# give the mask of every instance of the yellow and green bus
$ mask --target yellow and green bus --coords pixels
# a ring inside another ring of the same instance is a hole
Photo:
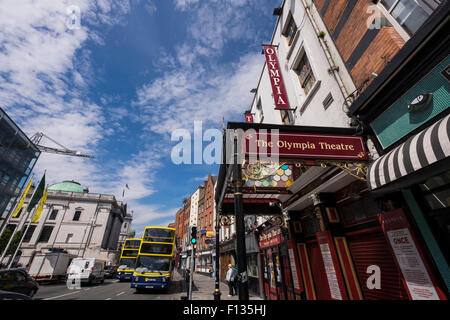
[[[125,240],[122,250],[116,275],[116,278],[120,281],[127,280],[131,280],[133,275],[141,241],[141,239],[130,238]]]
[[[137,260],[131,283],[131,288],[136,288],[137,292],[143,289],[168,289],[173,275],[175,240],[175,235],[176,231],[174,228],[149,226],[145,228],[138,254]]]

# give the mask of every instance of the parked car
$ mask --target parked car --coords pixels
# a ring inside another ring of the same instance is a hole
[[[115,278],[117,271],[117,266],[105,266],[105,272],[104,277],[107,278]]]
[[[13,292],[33,297],[39,289],[39,284],[23,269],[10,269],[8,270],[0,270],[0,290],[4,291]]]
[[[69,281],[73,281],[79,278],[81,283],[93,284],[94,283],[104,283],[104,273],[105,275],[104,266],[105,262],[94,258],[76,258],[72,260],[72,261],[68,269],[68,275],[67,277]]]
[[[32,297],[22,294],[14,292],[0,290],[0,300],[33,300]]]

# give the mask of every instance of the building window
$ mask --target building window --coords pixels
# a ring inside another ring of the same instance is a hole
[[[344,226],[365,222],[372,219],[376,219],[376,215],[380,212],[379,208],[373,197],[370,195],[365,195],[358,199],[352,199],[344,203],[340,206],[342,218]]]
[[[16,217],[13,217],[17,219],[20,218],[21,215],[23,210],[23,206],[19,211]]]
[[[70,243],[72,238],[73,238],[73,234],[71,233],[70,232],[67,236],[65,243]]]
[[[415,33],[422,25],[428,18],[436,8],[440,5],[441,1],[433,0],[382,0],[381,3],[396,21],[411,35]]]
[[[306,95],[312,88],[316,81],[316,79],[312,70],[309,60],[306,55],[307,54],[303,54],[303,56],[300,60],[297,66],[293,69],[296,73],[297,74],[302,87],[304,90]]]
[[[262,120],[263,122],[264,117],[261,101],[260,99],[259,99],[256,107],[258,116],[261,124]]]
[[[27,243],[30,242],[31,239],[35,230],[36,226],[37,225],[30,225],[29,229],[28,230],[23,239],[23,243]],[[24,226],[24,228],[22,232],[25,232],[26,226]]]
[[[52,226],[44,226],[40,236],[37,242],[46,243],[50,238],[52,231],[54,227]]]
[[[331,93],[329,93],[325,99],[323,101],[323,106],[325,110],[331,105],[334,100]]]
[[[59,210],[57,209],[53,209],[50,215],[49,220],[55,220]]]
[[[283,33],[284,37],[285,36],[289,46],[291,45],[294,39],[294,37],[297,31],[297,27],[295,23],[294,19],[291,13],[289,13],[289,17],[288,18],[286,27]]]
[[[73,221],[79,221],[81,213],[81,212],[82,211],[78,210],[77,211],[76,210],[73,218]]]
[[[281,114],[282,123],[286,125],[293,124],[293,117],[290,110],[280,110]]]

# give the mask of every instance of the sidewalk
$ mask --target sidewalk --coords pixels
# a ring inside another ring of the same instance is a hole
[[[201,274],[194,273],[193,284],[192,296],[192,300],[214,300],[215,284],[215,279],[213,279],[209,276]],[[219,286],[221,295],[219,300],[239,300],[238,295],[232,296],[228,296],[228,285],[222,282],[220,282]],[[258,296],[254,296],[256,295],[249,294],[249,300],[263,300]],[[178,274],[180,277],[182,276]]]

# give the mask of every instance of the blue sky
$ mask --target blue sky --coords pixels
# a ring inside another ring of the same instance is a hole
[[[40,176],[47,169],[47,182],[54,183],[64,180],[74,180],[89,188],[90,192],[114,194],[121,201],[123,187],[128,184],[124,199],[134,214],[133,228],[139,233],[147,225],[166,225],[173,220],[183,198],[190,196],[207,175],[218,173],[218,165],[176,165],[171,162],[170,153],[175,143],[170,140],[172,130],[181,128],[193,131],[195,119],[203,122],[203,129],[222,127],[222,116],[227,121],[243,121],[243,112],[249,108],[252,96],[249,90],[256,86],[264,61],[260,45],[270,41],[276,18],[272,16],[273,8],[281,4],[281,0],[59,0],[5,0],[0,3],[0,104],[29,136],[40,130],[67,147],[96,155],[95,160],[42,153],[34,172]],[[77,5],[81,12],[80,29],[67,29],[67,7]],[[42,143],[52,147],[52,142],[44,139]]]

